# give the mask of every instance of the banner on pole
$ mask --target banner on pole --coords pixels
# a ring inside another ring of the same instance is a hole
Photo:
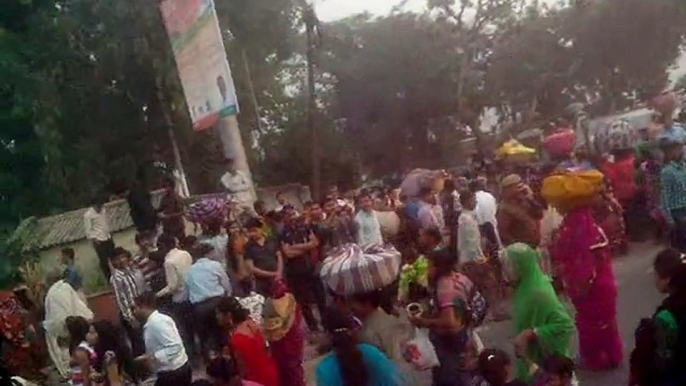
[[[238,105],[233,81],[217,18],[213,0],[163,0],[160,5],[160,10],[171,45],[194,129],[199,131],[212,127],[223,117],[238,114]]]

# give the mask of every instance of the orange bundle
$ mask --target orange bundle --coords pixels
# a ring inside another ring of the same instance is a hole
[[[579,208],[592,205],[600,195],[603,189],[604,177],[602,173],[596,170],[589,171],[569,172],[551,176],[544,179],[541,191],[542,195],[550,205],[563,212],[567,212]]]

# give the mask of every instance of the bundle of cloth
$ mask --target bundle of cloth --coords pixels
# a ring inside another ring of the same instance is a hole
[[[546,178],[543,182],[541,193],[548,203],[563,213],[569,212],[579,208],[592,206],[595,200],[599,197],[603,190],[604,182],[604,177],[602,173],[596,170],[569,170]]]

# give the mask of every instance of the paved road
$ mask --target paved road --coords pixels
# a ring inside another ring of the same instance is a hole
[[[633,345],[633,332],[640,318],[651,315],[661,299],[653,284],[652,261],[661,248],[650,243],[632,244],[628,256],[615,259],[613,265],[619,288],[619,296],[618,305],[620,330],[625,343],[625,357],[627,360]],[[497,347],[512,353],[512,340],[514,335],[510,321],[483,326],[479,333],[486,347]],[[616,370],[603,373],[592,373],[584,372],[580,373],[580,386],[622,386],[627,385],[628,373],[628,367],[625,359],[625,365]],[[314,385],[314,370],[318,362],[317,358],[306,362],[305,367],[308,385]],[[423,374],[418,386],[430,386],[430,378],[429,374]],[[308,353],[308,357],[313,357],[312,353]],[[197,375],[202,376],[200,371]]]
[[[632,245],[628,256],[616,258],[613,265],[619,288],[618,310],[619,316],[618,320],[621,333],[625,343],[625,365],[614,371],[600,373],[580,372],[580,386],[622,386],[627,385],[628,375],[628,366],[626,362],[633,347],[633,332],[640,318],[651,315],[662,298],[653,285],[652,261],[661,248],[650,243]],[[483,327],[483,331],[479,334],[487,347],[498,347],[512,352],[511,341],[514,336],[510,322],[504,322]]]

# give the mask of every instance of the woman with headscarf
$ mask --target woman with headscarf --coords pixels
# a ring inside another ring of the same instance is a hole
[[[556,239],[550,249],[551,256],[556,269],[556,273],[561,279],[566,293],[576,308],[576,323],[579,335],[581,366],[589,370],[599,371],[618,367],[623,362],[623,344],[619,332],[617,321],[617,289],[612,268],[611,251],[607,237],[593,217],[593,206],[600,197],[603,185],[603,174],[597,171],[567,173],[546,178],[542,191],[544,198],[559,209],[565,216]]]
[[[532,362],[540,367],[547,356],[558,355],[569,358],[573,357],[572,347],[575,330],[574,321],[565,307],[559,300],[549,279],[545,276],[540,267],[538,253],[525,243],[516,243],[506,248],[502,258],[504,274],[509,281],[514,285],[515,291],[513,298],[513,320],[517,335],[515,339],[515,347],[516,353],[519,358],[517,362],[517,374],[519,379],[529,382],[532,376],[530,369]]]
[[[303,366],[304,334],[302,327],[302,313],[294,297],[289,291],[283,280],[275,280],[272,286],[272,297],[265,302],[263,325],[264,334],[269,343],[279,374],[280,386],[305,386]]]

